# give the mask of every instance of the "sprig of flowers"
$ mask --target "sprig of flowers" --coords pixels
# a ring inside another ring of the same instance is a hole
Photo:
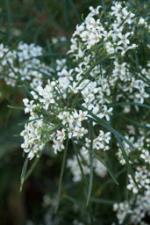
[[[43,62],[42,63],[41,57],[43,57],[43,48],[34,44],[28,44],[20,42],[17,46],[16,48],[12,49],[2,44],[0,44],[0,53],[1,51],[0,58],[0,79],[1,79],[5,80],[6,84],[10,85],[14,87],[20,82],[28,81],[30,83],[31,87],[34,86],[38,85],[38,83],[41,83],[43,79],[43,74],[50,75],[52,71],[52,69]]]
[[[42,48],[32,45],[27,45],[20,43],[17,49],[10,52],[1,44],[1,72],[7,70],[6,82],[14,86],[16,84],[17,74],[21,74],[20,80],[27,80],[31,81],[31,97],[23,100],[25,107],[25,113],[29,113],[29,118],[21,135],[25,141],[21,146],[29,159],[39,157],[47,144],[51,152],[57,154],[65,149],[65,144],[69,139],[68,152],[69,158],[67,162],[67,168],[71,171],[74,183],[82,181],[82,175],[90,175],[93,170],[100,178],[104,178],[108,169],[104,162],[105,157],[113,156],[120,166],[125,166],[133,170],[133,174],[128,174],[128,183],[125,188],[130,191],[129,200],[114,204],[114,209],[117,213],[118,223],[123,225],[126,220],[133,224],[146,224],[144,220],[145,216],[150,214],[149,202],[150,188],[149,163],[150,163],[149,142],[149,115],[146,111],[150,108],[149,104],[150,96],[149,88],[150,82],[149,76],[150,68],[150,59],[148,55],[150,47],[150,44],[147,37],[150,32],[150,27],[147,20],[138,16],[130,10],[126,4],[115,1],[108,9],[108,13],[104,12],[101,5],[96,8],[90,7],[90,12],[83,22],[77,26],[75,31],[72,36],[70,49],[67,54],[66,58],[56,60],[55,68],[53,68],[53,76],[49,67],[39,61],[38,57],[42,55]],[[43,78],[43,74],[35,71],[34,68],[38,68],[49,74],[49,78],[42,82]],[[71,151],[73,145],[77,151]],[[19,63],[20,67],[15,67],[16,63]],[[141,51],[143,55],[141,59]],[[7,64],[9,64],[9,70]]]

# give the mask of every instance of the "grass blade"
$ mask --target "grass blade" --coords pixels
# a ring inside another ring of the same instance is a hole
[[[67,155],[68,145],[69,140],[67,140],[65,149],[64,150],[63,158],[61,168],[60,176],[59,180],[59,184],[57,198],[57,203],[55,211],[56,213],[59,207],[61,195],[62,188],[62,184],[64,172]]]
[[[92,123],[90,120],[89,127],[89,137],[91,141],[90,144],[89,154],[90,164],[90,172],[89,179],[88,192],[86,206],[90,205],[89,204],[92,192],[93,182],[93,130]]]

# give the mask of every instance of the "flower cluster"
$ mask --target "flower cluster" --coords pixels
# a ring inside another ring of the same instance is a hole
[[[150,162],[149,115],[147,111],[149,108],[150,93],[149,89],[150,81],[149,77],[150,67],[150,60],[148,56],[150,45],[147,37],[150,32],[150,27],[147,20],[133,13],[125,4],[115,1],[108,9],[108,13],[104,13],[102,6],[96,8],[90,7],[90,12],[81,25],[77,25],[76,29],[71,39],[71,45],[66,58],[56,60],[53,70],[54,76],[52,76],[51,70],[37,58],[42,55],[42,48],[32,45],[19,44],[17,50],[9,52],[4,46],[1,46],[1,53],[0,57],[2,61],[1,74],[7,70],[7,78],[5,79],[8,84],[15,85],[17,76],[16,74],[21,74],[20,80],[30,80],[32,85],[31,98],[24,98],[25,112],[29,114],[29,119],[24,129],[21,134],[24,140],[22,147],[28,158],[32,159],[40,156],[47,144],[56,155],[67,147],[69,157],[67,161],[67,168],[69,168],[72,174],[74,183],[82,180],[82,175],[89,175],[92,169],[98,176],[106,178],[107,170],[104,159],[110,155],[118,162],[119,167],[124,165],[133,171],[128,176],[128,183],[126,188],[130,193],[129,200],[114,204],[119,224],[123,224],[127,219],[132,224],[146,224],[144,220],[145,216],[150,214],[150,185],[149,166]],[[43,71],[50,77],[45,81],[43,78]],[[10,65],[9,70],[6,68],[8,63]],[[73,152],[68,150],[73,148]],[[141,58],[141,51],[143,55]]]
[[[129,217],[130,223],[133,224],[147,225],[150,224],[144,221],[145,217],[150,215],[150,190],[147,190],[143,195],[139,194],[140,195],[137,195],[136,199],[132,198],[129,202],[127,201],[120,203],[118,203],[114,204],[114,210],[117,211],[117,216],[119,224],[124,224],[124,222],[127,217]]]
[[[42,82],[44,74],[45,76],[50,74],[51,70],[43,61],[42,63],[41,57],[43,57],[43,48],[34,44],[28,44],[20,42],[16,48],[15,49],[7,48],[9,47],[2,45],[4,44],[0,44],[0,79],[4,79],[7,84],[13,86],[14,86],[20,81],[29,81],[31,85],[31,86],[35,86]]]
[[[87,134],[87,129],[82,126],[83,121],[87,120],[87,113],[81,110],[78,111],[74,109],[68,108],[63,104],[65,100],[67,104],[67,100],[61,93],[61,86],[59,81],[51,81],[49,80],[45,87],[38,85],[31,93],[33,99],[31,100],[27,99],[23,99],[25,107],[25,113],[30,113],[29,120],[25,127],[25,130],[21,134],[24,138],[24,142],[22,145],[24,151],[29,153],[28,156],[31,159],[40,153],[46,143],[52,142],[52,146],[55,153],[64,149],[64,142],[67,138],[71,139],[74,138],[78,140]]]
[[[84,57],[86,51],[90,49],[97,44],[103,45],[106,51],[111,57],[115,58],[119,56],[119,55],[123,56],[130,50],[135,49],[139,46],[135,42],[134,36],[137,31],[138,26],[143,28],[149,28],[148,23],[142,18],[136,18],[136,15],[130,11],[128,9],[125,5],[124,8],[120,2],[115,2],[111,7],[110,13],[108,15],[104,14],[101,6],[99,6],[95,9],[92,7],[90,7],[90,12],[83,23],[81,25],[77,25],[76,30],[73,35],[71,41],[71,45],[70,52],[72,52],[76,58],[80,58]],[[82,46],[81,44],[82,41]]]

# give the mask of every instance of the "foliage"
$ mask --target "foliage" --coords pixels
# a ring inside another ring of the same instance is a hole
[[[0,55],[1,79],[1,113],[0,121],[1,131],[0,168],[1,172],[2,188],[0,195],[2,208],[6,207],[10,212],[11,218],[14,224],[30,224],[32,220],[34,224],[71,224],[75,225],[90,224],[149,224],[150,203],[149,198],[150,187],[149,166],[150,161],[149,144],[149,52],[150,45],[149,40],[149,3],[145,1],[129,1],[125,3],[106,1],[82,1],[64,0],[58,5],[56,1],[23,1],[21,10],[16,0],[11,2],[7,0],[1,4],[1,35],[1,51]],[[18,191],[19,187],[18,174],[21,173],[21,195]],[[9,225],[10,221],[6,221],[5,212],[1,212],[4,223]],[[69,38],[77,23],[80,23],[73,34],[69,42]],[[83,16],[87,14],[87,10],[90,5],[95,6],[90,8],[90,12],[87,17]],[[18,11],[18,6],[21,12],[17,16],[14,12]],[[21,158],[22,148],[25,152]],[[16,162],[16,170],[12,169]],[[20,131],[23,139],[20,138]],[[11,176],[11,183],[8,177]],[[23,165],[23,156],[25,160]]]

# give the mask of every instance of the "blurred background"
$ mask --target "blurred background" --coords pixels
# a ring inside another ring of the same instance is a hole
[[[56,195],[61,165],[62,154],[56,159],[45,156],[44,155],[30,177],[26,182],[21,193],[19,190],[20,186],[20,177],[24,160],[22,151],[19,146],[22,141],[19,134],[23,128],[26,118],[22,110],[14,109],[10,106],[22,107],[22,99],[24,94],[20,87],[11,88],[2,81],[0,81],[0,225],[68,225],[83,225],[78,220],[92,225],[92,218],[88,215],[92,215],[92,211],[97,212],[97,217],[99,222],[93,224],[110,224],[112,220],[110,212],[108,219],[103,203],[99,209],[99,205],[95,205],[91,208],[85,209],[82,193],[82,184],[77,186],[67,181],[71,178],[66,177],[65,186],[63,190],[63,196],[59,211],[55,214]],[[20,41],[28,43],[36,43],[49,51],[50,56],[46,59],[51,61],[64,54],[68,48],[68,40],[75,28],[76,24],[80,23],[88,11],[90,5],[95,6],[99,4],[110,4],[110,0],[101,1],[97,0],[20,0],[0,0],[0,42],[12,47],[16,45]],[[63,38],[62,41],[53,47],[52,43],[54,43],[56,38]],[[130,1],[142,8],[143,1]],[[105,202],[107,206],[107,210],[112,207],[111,202]],[[117,193],[120,189],[115,186]],[[101,191],[96,189],[99,196]],[[77,193],[78,198],[75,197]]]

